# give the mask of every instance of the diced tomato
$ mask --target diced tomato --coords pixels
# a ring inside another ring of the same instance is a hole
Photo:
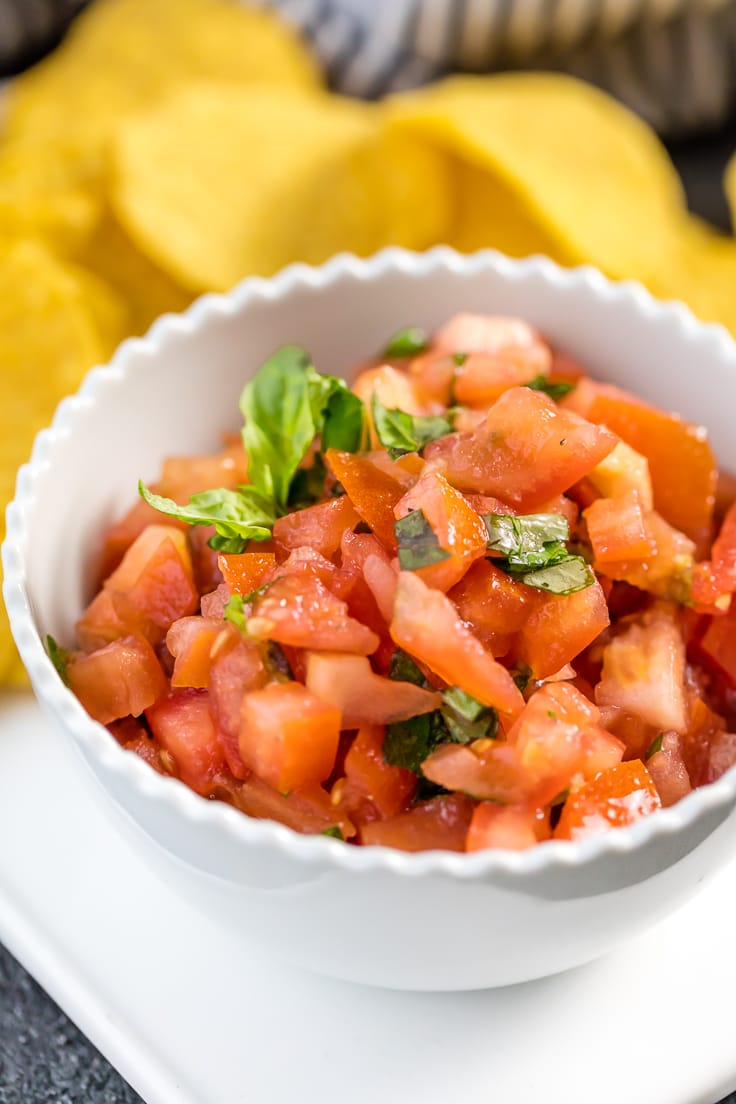
[[[507,390],[490,409],[484,422],[471,433],[453,434],[433,442],[425,448],[425,459],[443,464],[449,482],[461,490],[500,496],[524,512],[533,511],[551,498],[565,491],[603,459],[615,447],[616,439],[606,428],[591,425],[575,414],[559,408],[545,395],[525,387]]]
[[[708,530],[713,514],[717,473],[716,461],[704,430],[689,423],[678,416],[654,408],[613,387],[596,385],[594,397],[585,415],[590,421],[604,425],[634,449],[647,458],[653,487],[655,508],[673,526],[696,538]]]
[[[166,644],[169,651],[174,658],[174,667],[171,679],[172,687],[206,688],[209,684],[209,678],[213,649],[219,636],[228,631],[221,620],[195,616],[189,616],[173,622],[166,636]]]
[[[297,647],[369,654],[375,651],[380,642],[378,635],[348,615],[346,603],[334,596],[318,578],[306,573],[298,576],[290,575],[277,579],[269,589],[255,601],[252,614],[247,621],[248,632],[255,640],[271,640]]]
[[[524,367],[529,373],[528,380],[540,375],[548,376],[552,360],[551,351],[536,329],[521,319],[501,316],[472,314],[456,314],[436,332],[433,347],[453,353],[480,353],[496,357],[500,361]]]
[[[219,564],[223,579],[231,592],[246,596],[272,578],[276,567],[276,555],[272,552],[251,551],[240,554],[221,554],[219,558]]]
[[[359,836],[361,844],[392,847],[411,852],[435,849],[463,851],[473,809],[472,801],[461,794],[447,794],[418,804],[409,811],[387,819],[372,821],[361,826]]]
[[[458,369],[458,365],[453,355],[444,350],[434,349],[413,359],[410,365],[410,372],[416,394],[421,401],[427,403],[437,403],[444,407],[450,407],[453,402],[453,387]]]
[[[606,498],[615,498],[634,491],[638,494],[642,508],[648,511],[653,508],[653,494],[652,483],[647,458],[620,439],[612,451],[589,472],[587,478],[600,495]]]
[[[535,607],[537,596],[533,589],[515,580],[508,574],[502,571],[487,559],[475,562],[462,580],[447,595],[454,603],[463,621],[467,622],[482,643],[496,656],[504,656],[508,650],[513,635],[522,629]]]
[[[531,355],[526,351],[514,356],[509,349],[496,355],[485,353],[470,353],[457,368],[454,383],[454,395],[457,403],[473,408],[486,408],[494,402],[506,391],[513,387],[526,384],[548,371],[548,363],[544,364],[544,353],[549,358],[548,350],[540,342],[539,350],[542,356]]]
[[[322,782],[331,774],[338,747],[340,732],[340,711],[335,706],[323,701],[298,682],[273,682],[261,689],[247,692],[242,701],[239,742],[242,759],[259,777],[281,792]]]
[[[120,564],[106,581],[102,590],[87,608],[77,626],[77,636],[83,648],[89,649],[122,636],[137,634],[156,644],[163,640],[172,621],[195,612],[199,602],[199,595],[194,583],[191,560],[185,536],[180,530],[167,526],[154,525],[146,528],[129,548]]]
[[[596,562],[603,564],[607,561],[640,560],[650,557],[654,550],[646,525],[641,503],[637,491],[631,490],[615,498],[600,498],[583,511]]]
[[[339,806],[349,811],[350,818],[358,825],[371,821],[395,816],[408,809],[416,789],[416,776],[408,770],[387,764],[383,757],[384,729],[380,726],[363,725],[353,740],[345,758],[345,777],[338,782],[332,796],[339,795]]]
[[[640,615],[604,648],[602,677],[595,691],[598,705],[613,705],[637,716],[664,731],[671,730],[682,733],[687,729],[687,714],[685,694],[685,648],[674,607],[662,603]]]
[[[363,401],[370,411],[372,396],[375,394],[383,406],[391,410],[399,409],[413,415],[422,415],[430,412],[415,388],[414,381],[406,372],[389,364],[383,364],[366,369],[359,374],[352,385],[352,389]]]
[[[497,848],[513,850],[524,850],[549,837],[549,814],[544,809],[522,806],[503,806],[490,802],[481,802],[474,810],[466,840],[466,851],[470,852],[491,848]]]
[[[404,720],[438,709],[442,702],[439,695],[407,682],[394,681],[377,674],[372,670],[369,660],[363,656],[324,652],[310,652],[307,659],[306,685],[316,696],[338,708],[342,719],[341,728],[347,729],[366,724],[382,725]]]
[[[716,713],[699,697],[695,696],[690,702],[688,729],[682,740],[681,748],[684,762],[690,779],[693,786],[699,786],[714,780],[716,776],[711,769],[711,748],[717,748],[725,736],[729,739],[734,739],[726,733],[726,723],[723,717]]]
[[[152,525],[161,524],[162,515],[142,499],[139,499],[124,516],[107,530],[101,554],[98,579],[100,586],[118,566],[129,548],[145,529]],[[187,524],[174,519],[167,519],[167,525],[187,531]],[[160,488],[156,485],[153,489],[158,493]]]
[[[314,549],[308,546],[302,546],[291,551],[285,562],[281,565],[276,574],[301,576],[300,575],[309,574],[316,578],[341,598],[340,585],[340,573],[333,562]]]
[[[390,622],[393,612],[397,574],[380,542],[371,534],[356,534],[346,530],[341,545],[343,569],[354,576],[362,575],[366,585],[372,594],[376,609],[386,626]],[[364,616],[360,618],[376,631],[380,631],[372,620]]]
[[[164,751],[158,741],[148,736],[144,732],[123,745],[125,750],[135,754],[155,770],[158,774],[166,775],[171,773],[164,759],[168,759],[168,753]]]
[[[659,734],[660,730],[640,717],[613,706],[601,705],[601,724],[604,728],[623,742],[625,746],[624,759],[632,758],[645,760],[652,744]],[[592,687],[589,694],[593,696]]]
[[[385,547],[394,552],[397,545],[394,529],[394,509],[405,492],[401,482],[380,470],[368,460],[357,455],[329,448],[325,454],[325,459],[335,478],[341,483],[358,514],[370,527]]]
[[[646,760],[646,766],[653,780],[663,807],[670,807],[691,791],[692,787],[682,753],[682,738],[675,732],[663,733],[661,748]]]
[[[321,786],[315,785],[293,790],[284,795],[251,772],[232,792],[233,803],[247,815],[260,819],[274,820],[302,834],[318,834],[334,828],[339,829],[346,840],[355,835],[355,827],[343,807],[332,803],[329,795]]]
[[[554,595],[538,591],[533,608],[521,630],[518,642],[518,654],[521,661],[527,665],[538,679],[546,678],[574,660],[608,625],[610,620],[605,595],[597,579],[593,584],[570,595]]]
[[[570,531],[573,532],[578,521],[580,511],[577,503],[565,495],[558,495],[541,505],[538,510],[539,513],[553,513],[562,514],[567,521]]]
[[[209,698],[210,708],[230,770],[238,778],[244,778],[247,771],[240,755],[239,740],[241,706],[245,692],[262,687],[267,682],[268,675],[259,649],[233,626],[228,626],[223,635],[218,638],[210,657],[211,661],[209,675]]]
[[[561,816],[554,833],[555,838],[579,840],[630,824],[661,807],[661,803],[652,779],[646,767],[638,760],[629,760],[607,770],[573,790],[565,802]]]
[[[193,575],[196,588],[200,595],[212,592],[223,580],[219,565],[219,553],[209,545],[209,541],[216,531],[214,526],[192,526],[187,531],[187,540],[192,561]]]
[[[500,712],[514,716],[523,708],[523,699],[509,672],[489,654],[460,618],[451,601],[441,592],[428,588],[414,572],[399,572],[394,613],[390,628],[391,636],[397,645],[422,662],[449,684],[458,685],[484,704],[497,708]]]
[[[226,583],[222,583],[214,591],[202,596],[200,607],[202,616],[209,618],[216,619],[221,621],[224,617],[224,611],[232,595],[230,590]]]
[[[150,644],[140,637],[127,636],[117,639],[88,655],[77,655],[68,666],[68,677],[71,688],[89,714],[103,725],[130,715],[138,717],[169,688],[160,664]]]
[[[488,537],[484,523],[462,494],[453,488],[441,474],[427,465],[415,485],[396,505],[394,512],[398,520],[413,511],[421,510],[432,529],[441,548],[449,554],[448,558],[420,569],[415,573],[429,586],[446,591],[460,580],[474,561],[485,555]]]
[[[146,718],[155,737],[174,759],[181,780],[201,794],[207,793],[219,771],[225,766],[225,757],[211,717],[207,690],[176,689],[146,710]]]
[[[704,782],[710,782],[715,781],[736,764],[736,734],[720,730],[713,734],[708,750],[708,760]]]
[[[159,485],[161,494],[178,502],[187,502],[191,496],[211,488],[221,488],[233,489],[247,482],[247,458],[242,442],[239,438],[235,438],[223,451],[215,455],[176,457],[170,457],[165,460]]]
[[[729,609],[724,616],[713,617],[699,643],[699,651],[706,660],[710,666],[723,673],[732,685],[736,687],[736,599],[731,598]]]
[[[699,606],[713,607],[714,611],[728,607],[728,598],[736,589],[736,505],[732,505],[725,516],[719,533],[712,545],[710,560],[696,565],[693,575],[692,592],[693,601]]]
[[[329,559],[339,550],[344,531],[354,529],[359,523],[361,519],[348,497],[344,495],[316,505],[290,513],[276,520],[273,530],[274,538],[290,551],[307,545]]]
[[[668,524],[655,510],[645,516],[645,529],[653,549],[645,560],[607,560],[604,565],[606,575],[613,579],[626,582],[659,597],[682,601],[689,599],[693,560],[694,544],[689,538]]]

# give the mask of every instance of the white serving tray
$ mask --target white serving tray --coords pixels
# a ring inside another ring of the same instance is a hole
[[[693,903],[621,952],[559,977],[502,990],[464,994],[390,993],[322,979],[286,966],[226,934],[174,897],[105,817],[96,785],[75,753],[50,732],[30,694],[0,695],[0,939],[150,1104],[377,1104],[622,1104],[712,1104],[736,1086],[736,1038],[732,1027],[736,990],[736,863],[722,873]],[[452,934],[484,943],[470,916],[467,931]]]

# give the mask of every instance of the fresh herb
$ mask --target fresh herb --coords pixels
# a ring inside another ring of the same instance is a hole
[[[266,668],[269,670],[272,676],[280,681],[294,681],[294,675],[292,669],[280,644],[274,641],[269,641],[261,651]]]
[[[244,608],[245,602],[242,596],[233,592],[224,608],[223,613],[223,618],[231,623],[242,632],[245,633],[246,629],[246,617]]]
[[[455,365],[461,367],[464,365],[468,358],[468,354],[464,352],[455,352],[452,358]]]
[[[313,464],[307,468],[301,467],[297,470],[291,483],[289,495],[289,510],[297,510],[310,506],[322,500],[327,470],[320,453],[315,453]]]
[[[568,595],[589,587],[595,580],[595,574],[582,557],[569,552],[566,543],[569,536],[569,524],[562,514],[542,514],[519,516],[488,514],[483,517],[488,533],[488,549],[503,557],[503,562],[495,561],[526,585],[559,595]]]
[[[532,670],[528,666],[521,664],[512,674],[515,683],[519,691],[523,693],[526,689],[532,677]]]
[[[448,732],[440,710],[387,725],[383,745],[383,756],[386,763],[408,769],[417,775],[421,775],[421,765],[437,746],[448,741]]]
[[[411,657],[401,649],[396,649],[391,658],[388,675],[389,678],[395,681],[409,682],[417,686],[424,687],[428,684],[422,671]]]
[[[139,493],[146,502],[160,512],[192,525],[215,525],[216,535],[209,543],[212,547],[225,552],[242,552],[248,540],[262,541],[270,538],[275,517],[272,505],[255,487],[247,486],[235,491],[223,488],[208,490],[191,496],[188,505],[179,505],[171,499],[152,493],[139,481]]]
[[[323,829],[320,834],[326,837],[334,838],[343,841],[345,838],[341,829],[337,824]]]
[[[646,760],[648,760],[660,751],[662,750],[663,745],[664,733],[661,731],[653,741],[646,754]]]
[[[214,525],[216,532],[209,546],[228,553],[241,553],[249,540],[269,540],[274,521],[297,503],[310,503],[323,487],[318,487],[321,459],[302,475],[301,463],[316,437],[321,438],[323,448],[333,447],[356,452],[363,443],[365,421],[363,404],[342,379],[318,374],[304,349],[291,345],[277,350],[263,365],[241,393],[240,407],[245,419],[243,439],[248,457],[249,484],[234,490],[219,488],[195,494],[185,506],[151,492],[139,483],[141,497],[160,512],[193,525]]]
[[[63,682],[68,687],[70,684],[68,674],[68,667],[73,654],[70,651],[60,646],[49,633],[46,637],[46,651],[52,663]]]
[[[595,574],[588,564],[580,557],[570,557],[565,560],[544,568],[528,573],[519,576],[521,583],[557,595],[566,596],[587,588],[595,582]]]
[[[498,728],[498,716],[496,710],[483,704],[459,687],[453,686],[443,692],[442,716],[452,742],[466,744],[478,739],[496,738]]]
[[[517,516],[491,513],[483,517],[488,534],[488,549],[504,557],[510,570],[532,567],[544,567],[565,559],[568,555],[565,543],[569,536],[569,524],[562,514],[536,514]]]
[[[371,406],[374,426],[380,442],[389,452],[393,459],[410,452],[419,451],[431,442],[452,432],[452,425],[446,418],[439,416],[413,416],[402,410],[385,408],[374,391]]]
[[[542,392],[549,396],[552,400],[556,401],[564,397],[576,388],[574,383],[564,381],[550,382],[544,375],[539,375],[525,385],[530,389]]]
[[[563,805],[570,793],[570,788],[568,787],[559,792],[550,802],[550,806],[554,807]]]
[[[407,327],[396,332],[386,345],[383,355],[386,359],[395,359],[409,357],[422,353],[428,348],[429,342],[426,333],[418,327]]]
[[[440,546],[437,537],[421,509],[411,512],[394,523],[394,529],[398,543],[398,553],[399,563],[402,570],[414,571],[448,559],[451,554]]]

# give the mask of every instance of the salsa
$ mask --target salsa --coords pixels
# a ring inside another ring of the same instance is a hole
[[[87,710],[125,749],[209,799],[226,801],[246,814],[356,845],[385,845],[405,850],[526,848],[552,838],[577,840],[631,823],[715,779],[736,762],[736,482],[719,472],[704,429],[596,379],[522,319],[464,314],[453,317],[431,337],[413,327],[394,335],[382,354],[356,370],[353,385],[319,372],[304,349],[291,345],[277,350],[245,386],[240,403],[245,427],[214,456],[168,458],[154,487],[139,486],[140,499],[102,539],[99,589],[78,622],[73,651],[48,641],[53,663]]]

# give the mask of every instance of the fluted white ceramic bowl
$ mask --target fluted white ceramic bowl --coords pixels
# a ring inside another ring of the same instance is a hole
[[[580,843],[550,842],[526,852],[408,854],[383,848],[355,848],[327,838],[301,836],[275,823],[252,820],[223,804],[205,801],[175,780],[160,777],[135,756],[124,752],[62,684],[41,646],[46,633],[71,643],[75,619],[90,595],[91,565],[102,528],[135,500],[137,478],[154,479],[165,455],[216,449],[221,430],[238,426],[238,396],[247,377],[279,343],[305,344],[322,370],[341,374],[376,351],[393,331],[409,322],[431,329],[459,309],[523,315],[600,376],[707,425],[722,464],[736,472],[733,400],[736,390],[736,347],[723,329],[698,323],[682,305],[656,303],[639,285],[610,283],[592,269],[563,270],[543,259],[514,262],[488,251],[465,258],[441,247],[421,256],[390,249],[367,261],[341,255],[319,269],[295,265],[270,280],[250,279],[226,296],[205,296],[183,315],[162,317],[144,339],[125,342],[109,366],[92,370],[77,395],[62,402],[51,427],[37,437],[31,461],[19,472],[16,497],[8,510],[4,594],[17,642],[41,705],[98,780],[104,801],[139,851],[189,901],[256,942],[321,973],[383,986],[419,989],[468,989],[509,984],[553,973],[595,958],[677,908],[732,852],[735,840],[736,771],[633,826]]]

